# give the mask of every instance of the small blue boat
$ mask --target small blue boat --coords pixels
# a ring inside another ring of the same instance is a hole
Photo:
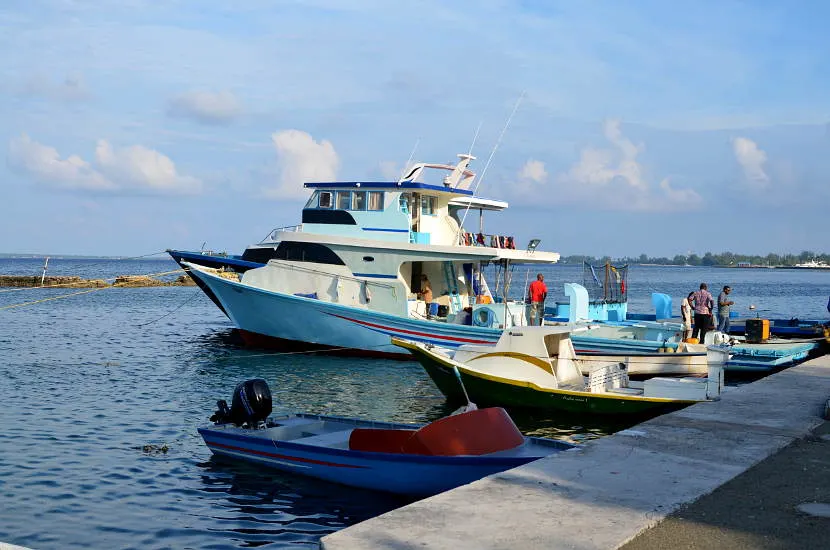
[[[567,442],[523,436],[503,408],[490,408],[466,410],[425,425],[377,422],[311,414],[294,414],[269,417],[271,410],[270,390],[264,380],[256,379],[242,383],[235,389],[232,408],[221,400],[212,425],[198,429],[209,449],[217,456],[246,461],[277,469],[347,485],[415,497],[430,496],[574,447]]]

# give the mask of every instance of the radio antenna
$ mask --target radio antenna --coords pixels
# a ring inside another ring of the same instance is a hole
[[[472,196],[476,195],[478,187],[483,180],[489,166],[507,130],[527,91],[523,90],[516,102],[511,113],[506,122],[491,152],[480,177],[474,187]],[[459,237],[462,230],[464,222],[470,209],[472,202],[469,202],[467,208],[466,208],[459,227]]]
[[[472,152],[478,137],[480,130],[482,126],[482,122],[480,121],[477,128],[475,133],[471,144],[469,149],[468,156],[472,156]]]
[[[403,167],[401,174],[398,181],[400,182],[402,180],[406,173],[414,156],[420,142],[420,138],[418,138],[415,143],[411,152],[408,159]]]

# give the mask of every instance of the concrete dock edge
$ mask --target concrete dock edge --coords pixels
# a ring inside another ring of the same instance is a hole
[[[614,435],[591,442],[578,451],[570,451],[488,478],[404,507],[324,537],[319,545],[326,550],[478,548],[482,549],[539,548],[613,549],[622,545],[682,506],[697,500],[798,439],[803,438],[823,422],[823,410],[830,393],[830,356],[824,356],[746,385],[728,389],[719,402],[698,404],[648,421]]]

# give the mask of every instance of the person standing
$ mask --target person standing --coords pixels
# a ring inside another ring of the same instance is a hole
[[[728,299],[731,291],[731,287],[727,285],[723,287],[723,289],[718,298],[718,321],[717,330],[725,334],[728,334],[730,327],[730,306],[734,304],[734,301]]]
[[[430,282],[426,274],[421,274],[420,281],[421,286],[420,291],[421,296],[424,302],[425,302],[427,318],[431,318],[430,308],[433,300],[433,293]]]
[[[683,328],[683,340],[686,340],[692,336],[692,315],[693,309],[691,304],[691,300],[695,292],[690,292],[687,297],[682,300],[681,305],[681,313]]]
[[[693,337],[696,337],[700,343],[704,343],[705,334],[710,328],[712,321],[712,312],[714,305],[714,300],[711,294],[708,290],[708,285],[705,283],[701,283],[698,291],[694,292],[691,299],[692,305],[694,309],[694,328]]]
[[[547,288],[544,282],[544,276],[539,272],[536,280],[530,284],[528,292],[528,300],[530,303],[530,308],[529,319],[530,325],[542,325],[544,314],[544,304],[547,294]]]

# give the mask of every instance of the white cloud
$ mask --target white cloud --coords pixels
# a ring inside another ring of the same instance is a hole
[[[9,167],[33,177],[39,183],[65,189],[104,191],[112,192],[131,191],[190,194],[201,190],[201,182],[195,178],[178,174],[173,161],[168,157],[154,150],[138,145],[116,150],[105,140],[100,140],[96,148],[94,165],[74,154],[63,160],[55,148],[41,144],[23,134],[10,141],[7,159]]]
[[[10,140],[7,159],[8,165],[13,169],[30,175],[40,182],[70,189],[103,190],[110,190],[114,188],[113,184],[87,162],[75,154],[63,160],[55,148],[43,145],[33,140],[25,134]]]
[[[638,158],[644,150],[643,144],[635,144],[622,134],[619,120],[607,120],[604,125],[604,137],[611,146],[605,148],[587,147],[582,150],[578,161],[567,171],[556,176],[551,184],[547,184],[548,176],[544,162],[530,159],[519,172],[519,180],[514,189],[520,196],[516,199],[536,202],[542,200],[556,204],[584,204],[608,210],[629,211],[668,211],[695,208],[703,204],[702,197],[693,189],[674,189],[666,177],[655,187],[650,185]]]
[[[204,91],[191,91],[179,95],[171,99],[168,103],[168,115],[192,119],[205,124],[227,124],[242,113],[242,109],[236,97],[229,91],[212,92]]]
[[[527,180],[538,183],[543,183],[547,180],[548,174],[545,168],[545,164],[541,161],[531,159],[527,161],[519,173],[519,180]]]
[[[201,182],[196,178],[178,174],[174,163],[170,158],[156,151],[139,145],[135,145],[118,150],[114,150],[106,140],[99,140],[95,151],[96,164],[104,174],[114,181],[118,182],[124,187],[165,192],[192,194],[201,190]]]
[[[694,189],[674,189],[670,183],[669,178],[665,178],[660,182],[659,186],[665,195],[666,199],[676,204],[682,209],[694,209],[703,205],[703,199]]]
[[[619,185],[641,190],[646,190],[648,186],[642,176],[642,171],[637,158],[642,149],[642,145],[635,145],[621,134],[620,120],[606,120],[604,127],[604,135],[609,142],[614,145],[615,149],[601,149],[587,148],[582,151],[580,161],[570,169],[566,179],[575,183],[591,186],[602,186],[615,182]]]
[[[331,142],[324,140],[317,143],[310,134],[299,130],[290,129],[272,134],[272,141],[276,151],[278,163],[278,180],[276,186],[263,189],[266,196],[273,198],[297,198],[306,196],[307,192],[303,187],[303,183],[318,181],[335,181],[339,163],[339,158]]]
[[[747,181],[750,185],[760,188],[766,187],[769,182],[769,178],[764,169],[767,159],[767,154],[762,150],[758,146],[753,140],[742,137],[732,139],[733,150],[736,159],[741,166]]]

